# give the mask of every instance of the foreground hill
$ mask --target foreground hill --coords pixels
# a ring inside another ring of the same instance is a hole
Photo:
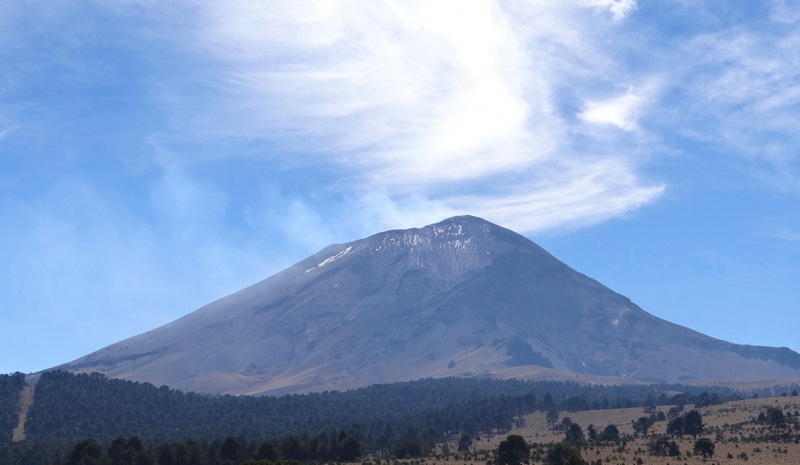
[[[43,374],[36,385],[34,399],[26,424],[27,438],[34,440],[53,440],[92,437],[100,439],[137,435],[149,440],[166,440],[190,437],[198,439],[232,435],[253,438],[278,437],[288,434],[315,433],[329,426],[345,429],[358,422],[365,433],[377,440],[388,424],[399,432],[411,424],[418,432],[432,427],[437,435],[461,431],[502,431],[510,428],[515,417],[539,409],[558,408],[576,410],[644,405],[648,402],[668,403],[678,391],[683,402],[693,402],[707,389],[677,385],[644,385],[594,386],[575,383],[465,378],[428,379],[402,383],[382,384],[344,392],[335,391],[292,396],[224,396],[189,393],[149,384],[107,378],[97,373],[91,375],[54,371]],[[712,388],[711,392],[722,398],[731,398],[739,394],[728,388]],[[16,400],[19,396],[18,392],[8,394]],[[364,439],[366,446],[375,445]]]
[[[800,396],[787,396],[784,392],[783,396],[742,399],[696,408],[702,417],[703,431],[696,437],[687,434],[682,436],[666,433],[672,405],[659,406],[653,410],[638,408],[595,410],[576,412],[560,412],[559,422],[566,417],[583,428],[588,447],[582,451],[583,458],[590,463],[600,459],[602,463],[636,463],[665,465],[687,463],[739,464],[758,465],[800,464]],[[551,444],[563,443],[566,429],[550,427],[543,411],[524,416],[524,425],[512,429],[508,434],[517,434],[533,445],[532,462],[537,463]],[[615,425],[621,437],[621,441],[608,443],[590,441],[587,429],[592,424],[599,432],[608,425]],[[664,419],[655,421],[646,436],[636,433],[633,424],[638,418],[662,412]],[[478,455],[486,456],[505,438],[505,434],[477,442]],[[694,452],[695,441],[704,437],[714,444],[713,457],[705,458]],[[769,419],[770,411],[781,411],[786,426],[778,431]],[[657,446],[673,441],[677,447],[669,454],[667,448]],[[482,460],[464,461],[469,465],[484,465]],[[694,407],[686,406],[683,413]],[[481,449],[488,453],[480,454]]]
[[[651,381],[684,381],[698,379],[750,380],[800,377],[800,355],[788,349],[738,345],[718,340],[652,316],[624,297],[564,264],[525,237],[476,217],[455,217],[424,228],[384,232],[359,241],[332,246],[259,283],[210,304],[172,323],[110,346],[58,368],[75,372],[101,372],[105,375],[193,391],[248,394],[321,391],[432,377],[475,376],[563,379],[565,373],[579,374],[578,379],[613,382],[609,377]]]
[[[56,371],[43,374],[36,386],[35,401],[26,422],[27,440],[0,444],[0,462],[4,465],[50,465],[78,463],[139,464],[243,464],[252,459],[278,459],[307,461],[313,463],[372,462],[369,456],[406,458],[405,465],[446,461],[443,441],[448,441],[457,462],[482,465],[493,459],[494,451],[507,434],[520,434],[531,444],[531,461],[537,463],[565,438],[569,417],[588,442],[582,443],[584,457],[594,463],[596,457],[606,463],[642,463],[689,463],[694,439],[686,430],[683,439],[663,437],[668,419],[699,409],[706,427],[698,433],[714,439],[720,458],[729,451],[737,456],[746,451],[753,463],[797,463],[798,417],[797,385],[779,386],[748,393],[717,387],[703,393],[702,388],[670,384],[601,386],[558,382],[449,378],[376,385],[356,390],[273,397],[200,395],[105,377]],[[670,457],[657,457],[653,446],[666,441],[677,442],[680,450]],[[646,415],[654,421],[647,437],[636,433],[631,423]],[[785,426],[778,431],[772,421],[759,420],[763,412],[772,420],[774,407],[785,411]],[[465,438],[481,438],[466,455],[461,447]],[[11,401],[19,396],[16,388],[0,392]],[[615,426],[618,438],[606,435],[606,427]],[[789,460],[771,460],[778,453]],[[781,398],[763,398],[781,392]]]

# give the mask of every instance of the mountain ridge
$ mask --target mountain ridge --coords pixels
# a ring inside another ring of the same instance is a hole
[[[377,383],[446,376],[502,376],[510,370],[523,378],[526,371],[546,376],[575,376],[582,380],[617,378],[644,381],[684,381],[715,378],[739,381],[800,377],[800,355],[788,349],[732,344],[671,323],[647,313],[628,299],[563,263],[524,236],[476,217],[458,216],[420,228],[386,231],[352,242],[333,245],[260,282],[214,302],[161,327],[107,347],[57,368],[78,372],[99,371],[110,376],[199,391],[229,393],[280,393],[356,387]]]

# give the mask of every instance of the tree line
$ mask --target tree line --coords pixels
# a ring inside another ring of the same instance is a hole
[[[153,443],[148,444],[140,437],[119,437],[113,440],[101,441],[90,437],[70,444],[57,441],[41,442],[13,443],[0,446],[0,462],[4,465],[237,465],[258,462],[268,462],[272,465],[298,465],[305,461],[328,462],[354,462],[362,456],[359,442],[348,432],[331,429],[322,431],[312,436],[291,435],[261,442],[231,436],[209,440],[188,439],[157,444]]]
[[[11,441],[12,436],[12,432],[18,423],[18,414],[17,410],[21,393],[26,384],[25,377],[22,373],[18,372],[10,375],[0,374],[0,444]]]
[[[209,395],[178,391],[149,384],[108,378],[100,374],[74,374],[62,371],[42,373],[35,389],[35,401],[29,412],[25,431],[32,440],[69,440],[84,437],[107,439],[120,436],[169,441],[191,437],[198,438],[234,436],[265,439],[322,430],[331,427],[346,429],[357,423],[362,427],[364,445],[370,450],[388,446],[385,434],[387,426],[403,432],[409,425],[420,432],[429,428],[440,438],[466,433],[500,434],[507,431],[526,414],[538,410],[557,409],[567,411],[690,403],[710,396],[697,388],[675,385],[593,386],[567,382],[542,382],[469,378],[426,379],[408,382],[376,385],[353,390],[272,397]],[[718,388],[713,391],[715,401],[738,398],[736,392],[726,388]],[[666,395],[670,391],[684,391],[678,395]]]
[[[296,465],[303,463],[358,462],[365,454],[361,446],[364,431],[359,423],[347,429],[325,428],[314,434],[293,434],[261,441],[232,436],[208,440],[188,439],[177,441],[147,443],[139,436],[102,441],[91,438],[69,443],[63,441],[27,442],[0,445],[0,463],[7,465]],[[493,465],[520,465],[529,461],[553,465],[570,464],[596,465],[602,461],[586,462],[580,451],[602,446],[615,448],[619,452],[625,450],[632,436],[621,434],[613,423],[602,428],[588,425],[585,431],[576,423],[569,422],[562,442],[551,444],[527,443],[521,436],[510,434],[494,451],[474,452],[473,461],[479,455]],[[680,461],[691,454],[680,449],[674,438],[692,435],[695,439],[691,452],[704,459],[715,457],[715,441],[701,435],[709,433],[699,412],[694,409],[685,412],[670,409],[669,417],[643,416],[634,421],[634,434],[648,438],[648,428],[655,421],[669,421],[666,435],[653,435],[646,450],[650,455],[670,457]],[[378,448],[368,460],[370,464],[393,463],[397,459],[435,456],[438,460],[451,453],[445,443],[439,451],[435,448],[436,436],[432,429],[417,431],[410,425],[401,433],[388,424],[382,436],[393,440],[393,446]],[[797,426],[799,414],[785,413],[778,407],[769,407],[751,422],[768,425],[774,435],[788,435]],[[462,432],[457,442],[459,454],[470,455],[470,447],[476,445],[468,433]],[[401,448],[417,442],[418,453]]]
[[[49,464],[55,456],[64,457],[79,438],[95,438],[107,450],[111,441],[119,437],[138,438],[156,448],[169,444],[186,443],[188,437],[207,453],[219,438],[234,437],[244,452],[271,443],[278,460],[334,461],[343,450],[353,451],[357,442],[359,453],[399,457],[424,457],[432,452],[437,441],[457,439],[465,434],[474,437],[507,433],[513,426],[522,424],[522,416],[537,410],[565,412],[593,409],[632,407],[653,408],[657,405],[709,404],[740,398],[736,392],[724,387],[703,393],[699,388],[676,385],[593,386],[567,382],[541,382],[468,378],[427,379],[409,382],[378,385],[343,392],[333,391],[312,394],[265,397],[196,394],[140,383],[108,378],[100,374],[77,374],[55,371],[42,374],[36,385],[35,399],[26,424],[28,441],[0,446],[0,451],[22,460],[21,465]],[[6,389],[0,389],[0,405],[10,406],[6,439],[17,422],[16,407],[25,377],[17,373],[0,378]],[[602,430],[597,432],[603,439],[614,440],[619,432]]]

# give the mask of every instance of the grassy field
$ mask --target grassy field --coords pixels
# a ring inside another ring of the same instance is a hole
[[[705,431],[701,437],[707,437],[715,443],[714,457],[703,460],[703,456],[691,454],[695,440],[691,437],[675,438],[682,454],[678,457],[662,457],[649,455],[649,446],[655,437],[666,434],[667,421],[656,422],[646,437],[634,437],[632,421],[647,415],[642,408],[634,408],[560,413],[559,420],[566,416],[582,427],[585,433],[588,425],[592,424],[599,431],[609,424],[617,425],[621,436],[629,438],[617,444],[590,444],[582,450],[583,458],[588,461],[602,460],[603,464],[713,464],[800,464],[800,432],[796,430],[781,437],[775,437],[767,425],[756,422],[758,415],[772,407],[776,407],[793,416],[800,411],[800,397],[774,397],[768,398],[743,400],[697,409],[703,416]],[[430,458],[424,461],[429,465],[474,464],[485,464],[492,450],[509,434],[521,435],[530,443],[541,445],[540,452],[546,452],[546,445],[561,442],[564,437],[564,431],[554,431],[548,427],[544,413],[538,412],[524,417],[525,426],[505,434],[482,438],[476,443],[477,457],[473,455],[434,459]],[[663,406],[656,409],[666,414],[671,406]],[[455,452],[456,444],[452,443],[448,446]],[[685,411],[691,410],[691,406],[686,406]]]

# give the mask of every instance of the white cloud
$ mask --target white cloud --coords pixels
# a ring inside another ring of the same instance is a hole
[[[609,124],[626,131],[632,131],[638,129],[637,121],[639,116],[639,109],[642,103],[642,99],[630,91],[618,97],[608,100],[598,102],[586,101],[584,110],[578,114],[579,118],[590,123]]]
[[[600,9],[604,9],[612,13],[613,16],[616,21],[621,21],[633,11],[637,9],[637,4],[636,0],[585,0],[585,3],[589,5]]]
[[[322,139],[324,159],[353,165],[368,179],[399,186],[432,184],[453,179],[470,179],[530,163],[538,154],[522,149],[529,134],[525,127],[530,105],[520,96],[525,60],[515,36],[504,26],[499,10],[491,2],[421,2],[409,4],[344,3],[322,8],[313,3],[297,3],[285,8],[256,7],[246,2],[234,7],[228,3],[209,10],[207,28],[197,31],[218,60],[226,63],[226,84],[235,91],[229,97],[245,99],[256,124],[244,130],[251,136],[268,131],[284,131]],[[281,57],[279,62],[268,51],[281,46],[287,58]],[[246,102],[226,101],[238,110]],[[492,156],[480,157],[489,150]]]
[[[662,185],[652,186],[641,186],[637,178],[627,167],[612,160],[601,160],[588,164],[576,164],[564,167],[560,171],[564,174],[514,186],[511,190],[493,195],[473,196],[462,196],[450,199],[450,203],[515,230],[524,231],[542,231],[560,227],[581,227],[601,222],[624,214],[658,198],[666,188]]]
[[[238,137],[276,141],[288,154],[285,162],[307,166],[320,164],[336,166],[344,175],[331,184],[340,191],[382,192],[391,198],[424,197],[458,211],[467,206],[448,203],[460,193],[480,191],[483,184],[505,177],[510,191],[534,189],[545,198],[562,183],[570,185],[574,171],[563,168],[567,160],[590,167],[597,164],[582,162],[588,155],[572,147],[574,134],[581,131],[570,114],[565,116],[557,106],[558,92],[571,79],[580,87],[584,75],[613,74],[614,58],[599,48],[593,36],[613,26],[611,18],[600,21],[594,13],[598,7],[611,12],[616,22],[635,8],[635,2],[597,2],[554,5],[543,1],[509,5],[491,1],[427,2],[216,2],[201,10],[189,33],[190,53],[210,63],[198,79],[211,85],[210,98],[186,98],[184,81],[178,87],[162,86],[159,91],[170,107],[175,125],[186,133],[214,137]],[[608,202],[609,211],[616,211],[621,198],[650,189],[634,175],[641,154],[633,156],[617,148],[601,127],[585,137],[599,137],[590,156],[606,155],[609,168],[621,170],[616,176],[597,173],[596,184],[609,183],[591,202]],[[579,122],[605,122],[629,131],[635,128],[642,99],[631,92],[615,100],[592,103]],[[549,183],[539,179],[542,171],[553,174]],[[596,81],[586,86],[587,95],[595,94]],[[607,85],[617,89],[622,83],[610,79]],[[614,178],[629,178],[625,185],[615,184]],[[578,208],[566,210],[580,216],[586,213]],[[621,202],[633,209],[642,204]],[[561,215],[565,222],[580,221]],[[513,181],[522,177],[536,182]]]

